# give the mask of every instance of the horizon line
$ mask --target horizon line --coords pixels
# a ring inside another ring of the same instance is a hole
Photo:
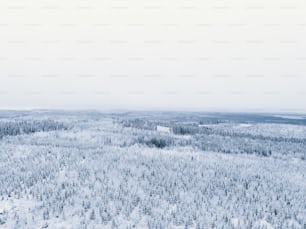
[[[26,111],[30,112],[41,111],[51,111],[74,112],[92,112],[111,113],[115,113],[138,112],[162,112],[167,113],[165,112],[184,113],[243,113],[266,114],[286,114],[295,115],[293,114],[302,115],[306,115],[306,111],[303,111],[295,109],[285,109],[275,110],[253,109],[221,109],[223,108],[209,109],[210,108],[205,109],[179,108],[175,109],[153,108],[149,109],[143,108],[142,109],[132,108],[131,109],[125,108],[120,109],[118,108],[107,109],[97,108],[40,108],[18,107],[0,107],[0,111]]]

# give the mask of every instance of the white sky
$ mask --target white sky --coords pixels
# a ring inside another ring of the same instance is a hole
[[[306,111],[306,2],[302,0],[236,0],[230,1],[184,0],[131,0],[127,1],[119,0],[108,1],[100,0],[1,0],[0,5],[0,108],[108,109],[222,110],[233,111]]]

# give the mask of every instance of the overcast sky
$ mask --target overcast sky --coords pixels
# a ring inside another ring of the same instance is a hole
[[[219,0],[184,0],[131,0],[127,1],[81,0],[1,0],[0,8],[0,108],[14,108],[99,109],[104,110],[123,109],[206,110],[246,111],[275,111],[306,112],[306,2],[301,0],[235,0],[231,1]]]

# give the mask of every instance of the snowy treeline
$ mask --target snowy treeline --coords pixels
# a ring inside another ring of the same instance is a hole
[[[15,120],[13,121],[0,121],[0,138],[4,137],[2,136],[25,134],[32,133],[40,131],[45,131],[58,130],[68,128],[62,123],[51,120]]]
[[[151,228],[261,228],[298,228],[303,229],[306,225],[306,162],[289,153],[284,157],[262,157],[255,154],[229,154],[207,151],[194,144],[198,141],[197,137],[206,136],[205,143],[217,144],[232,147],[227,141],[234,145],[236,137],[224,136],[210,133],[211,129],[206,129],[207,133],[183,133],[179,130],[173,134],[157,132],[156,125],[172,127],[180,125],[184,128],[196,128],[186,123],[157,122],[150,120],[141,123],[149,123],[143,130],[141,126],[125,125],[120,119],[108,117],[81,119],[68,129],[64,128],[53,131],[40,131],[27,134],[21,133],[17,136],[8,136],[0,140],[0,228]],[[288,149],[292,143],[288,141]]]
[[[175,145],[186,146],[190,146],[199,150],[220,152],[225,153],[237,153],[256,154],[262,156],[276,156],[280,157],[293,156],[306,160],[306,127],[304,126],[287,125],[279,124],[256,124],[256,128],[251,125],[235,123],[225,124],[201,125],[198,123],[191,123],[165,122],[165,120],[162,124],[172,130],[173,134],[172,136],[165,135],[166,146]],[[149,135],[155,135],[157,134],[147,129],[148,126],[159,125],[161,123],[153,120],[142,121],[141,124],[136,120],[137,125],[134,125],[135,119],[124,120],[125,126],[132,128],[132,131],[135,135],[135,129],[139,129],[143,131],[139,133],[140,137],[140,143],[146,142],[142,140],[142,139]],[[260,134],[260,127],[262,130],[263,134]],[[244,128],[239,128],[241,124]],[[272,129],[276,127],[276,131]],[[180,137],[181,134],[184,138]],[[295,127],[297,131],[295,132]],[[156,138],[161,138],[157,136]]]

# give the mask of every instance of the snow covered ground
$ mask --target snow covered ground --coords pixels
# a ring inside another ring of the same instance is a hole
[[[306,161],[293,155],[283,157],[261,156],[254,154],[235,154],[212,151],[204,151],[194,145],[192,134],[176,136],[172,133],[161,133],[155,128],[147,128],[150,123],[145,125],[146,129],[131,126],[127,127],[123,125],[120,119],[109,116],[56,116],[56,121],[68,124],[69,128],[53,129],[31,133],[5,136],[0,141],[0,228],[154,228],[306,228]],[[276,124],[270,124],[269,128],[275,129],[276,134],[287,126]],[[240,129],[253,128],[253,125],[238,125],[234,128]],[[294,126],[288,125],[289,135],[295,131]],[[295,135],[302,139],[300,127]],[[270,135],[275,132],[269,130]]]

